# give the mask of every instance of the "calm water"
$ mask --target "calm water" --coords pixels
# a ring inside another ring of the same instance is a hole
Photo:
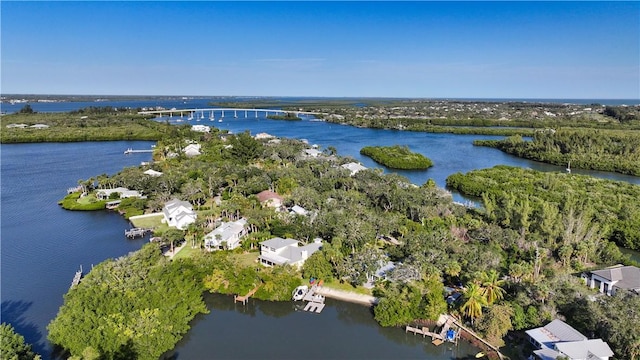
[[[443,359],[473,355],[478,351],[462,340],[457,346],[447,344],[439,347],[432,346],[429,338],[407,334],[400,328],[383,328],[377,325],[369,308],[363,306],[327,299],[327,305],[320,315],[302,311],[302,303],[285,302],[275,303],[251,300],[246,306],[234,304],[232,298],[220,295],[208,295],[206,301],[212,313],[197,317],[189,333],[168,356],[173,356],[178,359],[202,359],[204,354],[212,354],[212,357],[224,359]]]
[[[46,340],[46,326],[55,316],[76,270],[82,265],[85,270],[106,259],[121,256],[142,246],[145,240],[126,240],[122,231],[131,226],[121,216],[110,212],[71,212],[60,209],[56,202],[65,195],[67,187],[76,185],[78,179],[84,179],[104,173],[111,174],[126,166],[134,166],[149,160],[150,154],[122,155],[125,148],[148,149],[152,142],[90,142],[1,145],[0,192],[2,321],[10,322],[45,358],[49,358],[50,347]],[[252,302],[245,308],[233,305],[230,298],[212,296],[207,298],[212,313],[200,317],[193,323],[193,329],[174,351],[179,359],[201,359],[216,354],[223,358],[261,358],[273,354],[273,358],[429,358],[433,359],[464,355],[464,345],[456,350],[463,353],[453,354],[443,346],[435,348],[399,329],[383,329],[375,324],[368,309],[357,305],[330,302],[321,315],[296,312],[291,303]],[[441,187],[449,174],[502,164],[527,167],[548,171],[563,171],[559,168],[512,157],[494,149],[473,147],[472,139],[496,137],[417,133],[364,129],[312,121],[291,122],[240,118],[214,123],[202,121],[237,133],[249,128],[252,133],[267,132],[274,135],[306,139],[312,144],[336,147],[340,155],[349,155],[371,167],[378,166],[369,159],[359,155],[359,148],[368,145],[406,144],[413,150],[430,157],[437,164],[427,171],[401,172],[418,185],[432,177]],[[604,173],[587,173],[639,184],[640,178]]]
[[[81,266],[86,270],[108,258],[118,257],[140,248],[144,240],[127,240],[123,234],[123,230],[130,227],[127,220],[112,212],[73,212],[62,210],[56,202],[66,195],[66,188],[77,185],[77,180],[104,173],[111,174],[117,172],[124,166],[132,166],[150,158],[150,154],[141,154],[134,156],[124,156],[122,152],[129,147],[138,148],[149,148],[151,142],[90,142],[86,143],[1,145],[1,189],[0,193],[1,213],[1,276],[2,322],[9,322],[44,354],[48,353],[46,339],[46,326],[55,316],[76,270]]]

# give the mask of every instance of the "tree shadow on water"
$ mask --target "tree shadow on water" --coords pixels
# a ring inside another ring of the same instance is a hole
[[[10,324],[15,330],[18,333],[25,338],[25,342],[31,344],[34,351],[39,354],[44,354],[47,350],[47,343],[35,323],[29,322],[25,319],[25,314],[30,307],[32,306],[33,302],[28,302],[20,300],[8,300],[2,302],[0,306],[0,317],[2,322]]]

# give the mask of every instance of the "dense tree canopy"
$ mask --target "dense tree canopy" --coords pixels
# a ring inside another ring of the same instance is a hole
[[[384,147],[380,146],[369,146],[363,147],[360,151],[361,154],[371,157],[375,161],[387,167],[394,169],[415,170],[426,169],[433,166],[433,162],[429,159],[421,154],[411,152],[406,146],[397,146]]]
[[[202,270],[190,260],[167,262],[155,244],[149,244],[139,251],[118,259],[104,262],[94,268],[81,282],[78,286],[70,290],[57,316],[48,326],[50,341],[70,351],[71,355],[80,356],[89,348],[106,358],[125,358],[156,359],[175,344],[189,328],[188,322],[197,314],[207,312],[202,296]]]

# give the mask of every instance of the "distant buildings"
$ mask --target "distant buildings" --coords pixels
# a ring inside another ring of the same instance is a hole
[[[201,149],[201,145],[199,144],[188,144],[183,150],[183,151],[187,157],[193,157],[201,154],[200,149]]]
[[[192,125],[191,130],[194,131],[198,132],[209,133],[211,129],[209,126],[203,125]]]

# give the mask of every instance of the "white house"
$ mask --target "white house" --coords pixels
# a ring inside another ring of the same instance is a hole
[[[598,289],[599,293],[604,293],[608,295],[614,295],[618,289],[630,290],[640,294],[640,268],[633,266],[628,266],[616,265],[600,270],[592,271],[587,274],[583,274],[582,277],[590,288]]]
[[[162,175],[164,173],[156,171],[152,169],[147,169],[149,170],[144,171],[144,174],[154,177],[158,177]]]
[[[194,131],[198,132],[209,133],[211,129],[209,126],[203,125],[192,125],[191,130]]]
[[[126,188],[122,187],[118,187],[111,189],[100,189],[96,191],[96,197],[102,200],[110,198],[111,194],[115,193],[119,193],[119,199],[129,198],[133,197],[142,198],[142,194],[135,190],[130,190]]]
[[[221,225],[211,232],[204,236],[205,247],[211,251],[225,248],[229,250],[233,250],[240,246],[241,238],[247,234],[248,232],[246,228],[247,220],[243,218],[234,222],[222,222]]]
[[[355,162],[350,162],[352,163],[349,163],[341,165],[343,168],[347,169],[351,172],[351,176],[355,175],[357,172],[368,169],[359,163]]]
[[[163,221],[166,222],[169,226],[179,228],[177,229],[183,230],[190,224],[196,222],[197,215],[194,211],[190,203],[185,201],[181,201],[177,199],[173,199],[165,204],[163,208],[163,213],[164,217]]]
[[[191,157],[196,156],[201,154],[200,149],[201,149],[201,145],[199,144],[188,144],[183,150],[183,151],[187,157]]]
[[[304,150],[304,154],[308,157],[314,157],[314,158],[319,156],[322,155],[322,152],[316,149],[312,149],[306,149]]]
[[[560,356],[565,356],[571,360],[607,360],[614,355],[608,344],[600,339],[589,339],[576,330],[572,327],[561,320],[556,319],[543,327],[532,329],[526,331],[531,343],[538,349],[533,352],[539,360],[554,360]]]
[[[321,240],[317,239],[312,243],[299,247],[299,241],[292,239],[284,239],[277,237],[260,243],[260,251],[261,253],[259,257],[260,263],[265,266],[285,265],[286,264],[301,268],[307,258],[320,249],[322,246]]]
[[[259,133],[254,136],[254,137],[256,140],[263,139],[270,139],[274,138],[274,136],[263,132],[264,133]]]
[[[294,215],[298,215],[305,216],[308,214],[308,211],[302,207],[297,205],[294,205],[290,210],[290,214]]]

